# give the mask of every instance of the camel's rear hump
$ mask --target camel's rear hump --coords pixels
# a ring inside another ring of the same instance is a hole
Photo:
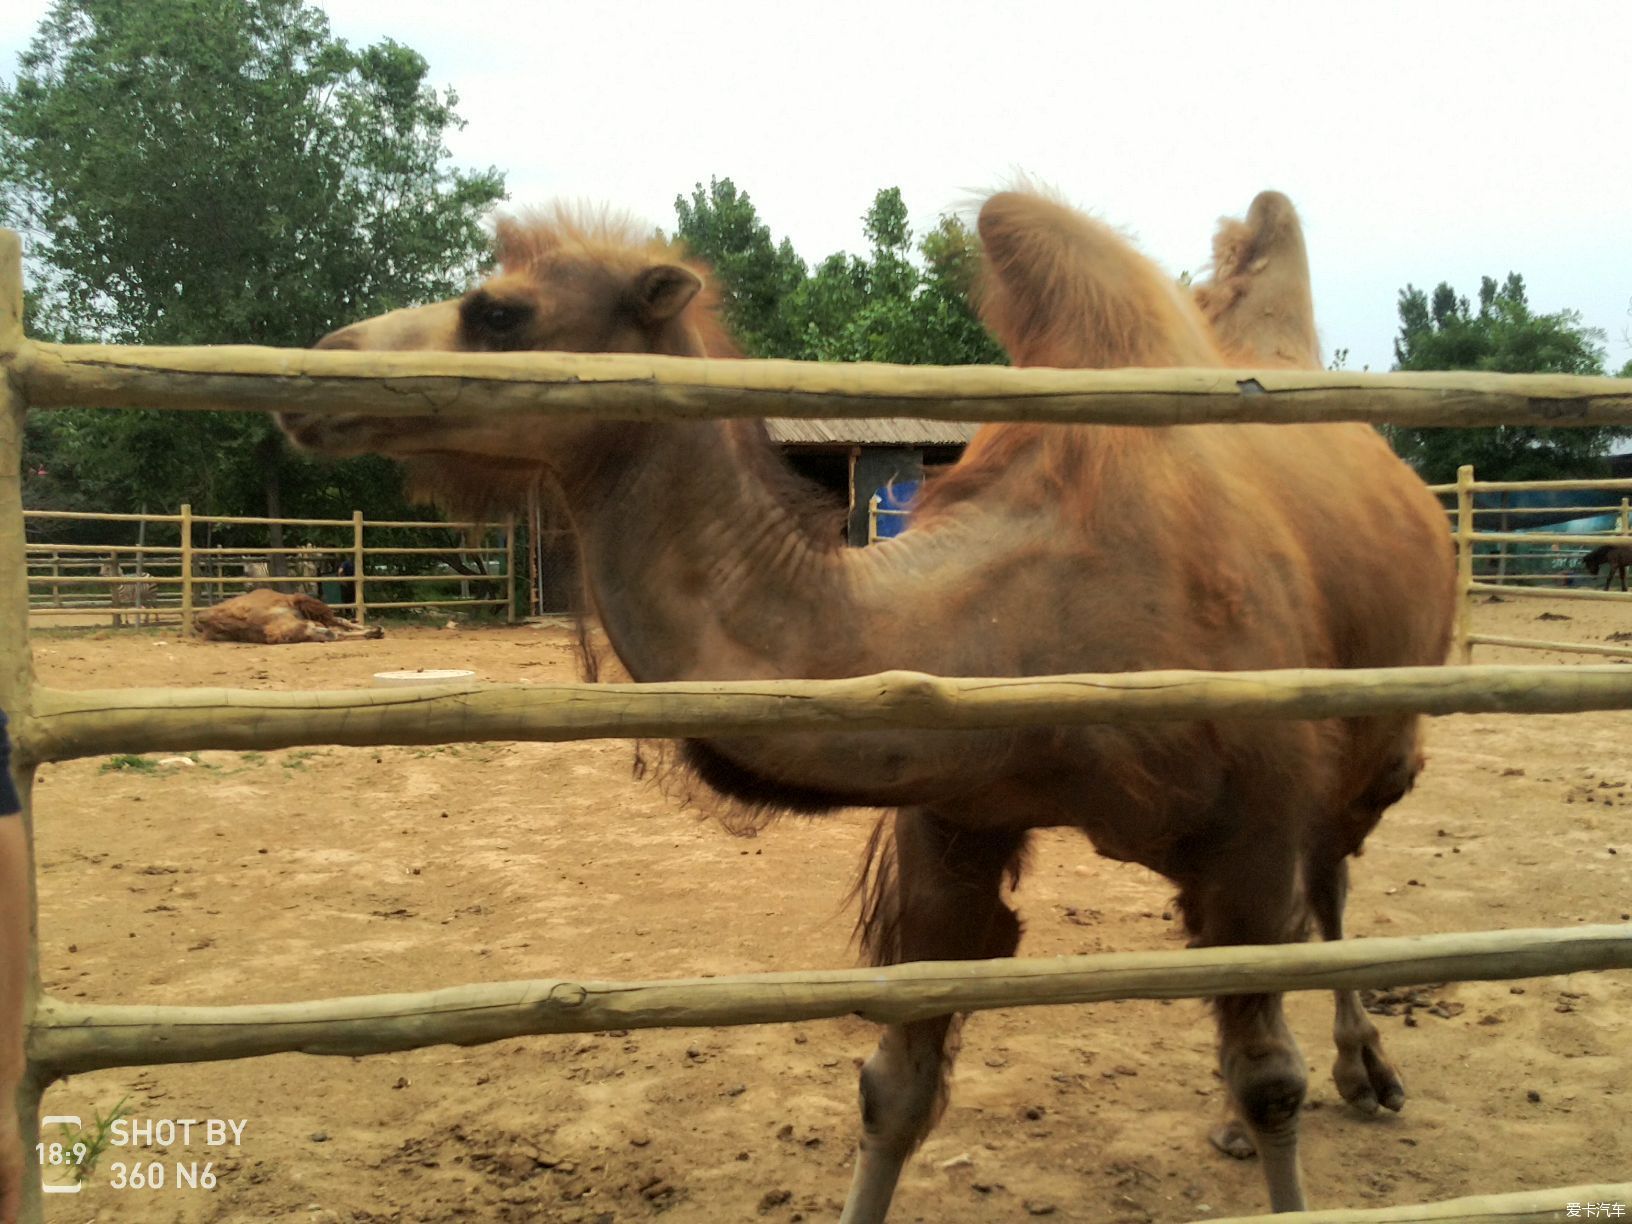
[[[1300,220],[1290,201],[1279,192],[1264,191],[1254,199],[1245,219],[1221,218],[1214,242],[1211,278],[1196,285],[1193,294],[1227,359],[1236,364],[1278,366],[1318,370],[1322,364],[1314,313],[1307,255]]]

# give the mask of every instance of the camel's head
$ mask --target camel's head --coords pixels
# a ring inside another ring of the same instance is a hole
[[[668,245],[623,220],[602,215],[586,218],[559,209],[550,214],[500,221],[496,237],[498,272],[457,299],[392,312],[346,326],[320,339],[315,348],[371,351],[515,352],[524,350],[611,353],[647,353],[680,356],[728,355],[728,343],[717,327],[702,275]],[[482,429],[479,413],[458,421],[410,417],[326,416],[286,413],[278,418],[287,435],[302,448],[333,456],[380,453],[395,457],[435,455],[441,460],[526,461],[534,468],[549,463],[543,445],[518,455],[517,427]]]

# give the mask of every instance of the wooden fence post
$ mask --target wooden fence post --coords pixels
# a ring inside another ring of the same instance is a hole
[[[506,623],[514,623],[516,619],[517,581],[516,550],[517,526],[516,515],[510,514],[506,520],[505,537],[506,591]]]
[[[1457,610],[1455,626],[1455,643],[1458,662],[1470,665],[1472,652],[1471,633],[1473,567],[1473,496],[1474,470],[1471,465],[1462,465],[1457,471]]]
[[[180,508],[181,586],[181,625],[183,634],[191,634],[194,626],[194,606],[192,540],[192,509],[190,503],[183,503]]]
[[[1632,509],[1632,499],[1622,497],[1617,518],[1616,534],[1624,535],[1629,533],[1629,509]]]
[[[362,510],[354,510],[353,518],[354,611],[354,620],[360,625],[366,623],[366,610],[364,594],[365,553],[364,548],[364,516]]]
[[[21,465],[26,406],[19,381],[0,371],[0,707],[21,724],[32,715],[34,679],[28,629],[27,551],[21,492]],[[7,981],[0,983],[0,997],[9,1008],[20,986],[23,1025],[31,1026],[41,994],[38,960],[37,890],[33,849],[32,797],[35,763],[14,756],[12,766],[22,810],[20,843],[9,833],[0,852],[0,888],[6,889],[5,921],[25,926],[26,950],[22,966],[5,957]],[[36,1224],[44,1218],[39,1163],[31,1157],[39,1137],[40,1106],[44,1088],[33,1065],[27,1065],[14,1100],[0,1099],[0,1109],[15,1109],[23,1153],[20,1220],[25,1224]],[[20,235],[0,228],[0,353],[16,352],[24,341],[22,325],[23,289]]]
[[[1508,562],[1510,542],[1504,539],[1497,544],[1497,569],[1495,581],[1499,583],[1505,583],[1508,572]],[[1498,503],[1500,507],[1499,530],[1505,535],[1511,531],[1510,515],[1508,511],[1509,493],[1505,490],[1498,494]]]

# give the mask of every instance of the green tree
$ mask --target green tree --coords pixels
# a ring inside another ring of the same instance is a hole
[[[786,238],[776,241],[749,199],[729,178],[713,178],[706,189],[698,182],[690,197],[676,198],[677,232],[692,252],[710,264],[721,282],[728,322],[747,352],[754,356],[837,361],[880,361],[923,364],[987,364],[1004,362],[1004,355],[979,322],[969,302],[979,264],[978,238],[955,217],[943,217],[915,248],[906,205],[898,188],[882,189],[863,218],[867,255],[835,253],[809,269]]]
[[[1602,331],[1584,326],[1577,311],[1536,314],[1529,308],[1523,277],[1512,272],[1501,285],[1489,277],[1482,278],[1477,309],[1444,282],[1430,296],[1409,284],[1399,295],[1400,332],[1394,343],[1396,369],[1415,371],[1467,369],[1509,373],[1602,374],[1605,356]],[[1395,448],[1429,481],[1452,481],[1458,465],[1472,463],[1481,479],[1526,480],[1595,475],[1604,470],[1603,458],[1623,432],[1617,428],[1543,429],[1524,425],[1473,429],[1426,429],[1390,428],[1387,432]]]
[[[780,305],[806,278],[806,266],[785,237],[779,244],[773,240],[768,226],[761,221],[747,193],[739,191],[730,178],[711,178],[707,189],[697,182],[690,198],[676,196],[677,233],[690,252],[708,264],[720,280],[727,323],[747,354],[754,356],[782,356],[795,346]]]
[[[822,264],[789,303],[789,310],[799,317],[804,343],[795,355],[822,360],[891,362],[905,364],[997,364],[1006,358],[979,322],[970,303],[979,265],[978,239],[955,217],[944,217],[914,249],[905,206],[897,188],[881,190],[863,221],[870,251],[866,257],[833,255]]]
[[[324,13],[297,0],[57,0],[0,96],[0,215],[29,236],[31,280],[39,287],[34,334],[125,343],[305,345],[342,322],[461,289],[487,247],[478,221],[504,191],[496,170],[465,174],[450,167],[443,134],[459,125],[455,96],[427,86],[424,58],[391,40],[358,50],[331,36]],[[34,494],[97,499],[100,508],[194,502],[201,512],[284,511],[324,514],[381,497],[400,504],[396,480],[382,463],[319,465],[290,453],[266,417],[235,414],[72,411],[53,415],[31,434]]]

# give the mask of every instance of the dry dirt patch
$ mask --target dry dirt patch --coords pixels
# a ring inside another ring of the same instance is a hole
[[[867,812],[781,823],[746,841],[686,814],[630,775],[628,746],[614,742],[198,754],[198,765],[109,770],[106,758],[46,767],[38,794],[43,974],[56,996],[124,1003],[267,1002],[527,977],[648,978],[854,964],[842,899],[872,819]],[[296,1057],[95,1073],[52,1089],[47,1110],[88,1115],[126,1098],[139,1117],[244,1119],[241,1147],[114,1150],[85,1194],[49,1203],[51,1221],[747,1221],[833,1218],[846,1186],[855,1121],[855,1068],[875,1039],[869,1024],[836,1023],[546,1038],[357,1059]],[[969,1024],[949,1114],[903,1179],[898,1220],[1182,1220],[1265,1209],[1258,1169],[1214,1155],[1202,1137],[1222,1103],[1206,1009],[1196,1002],[1138,1003],[983,1014]],[[1377,1205],[1620,1177],[1632,1163],[1631,977],[1623,974],[1445,987],[1380,1001],[1378,1022],[1408,1081],[1406,1112],[1369,1123],[1348,1114],[1329,1082],[1328,1000],[1302,995],[1290,1010],[1312,1070],[1304,1165],[1315,1206]],[[1434,722],[1425,781],[1383,824],[1357,868],[1349,930],[1362,935],[1624,921],[1631,895],[1632,713],[1545,717],[1453,717]],[[166,684],[292,689],[365,686],[375,670],[462,666],[491,681],[572,678],[571,647],[560,629],[402,631],[379,642],[277,648],[195,644],[160,631],[38,640],[40,678],[65,687]],[[1179,946],[1167,886],[1144,871],[1096,859],[1080,837],[1048,834],[1020,891],[1028,955]],[[1632,611],[1613,605],[1518,600],[1479,608],[1481,631],[1591,641],[1632,628]],[[214,1162],[215,1190],[112,1190],[106,1169],[116,1159]],[[1539,661],[1482,649],[1480,661]]]

